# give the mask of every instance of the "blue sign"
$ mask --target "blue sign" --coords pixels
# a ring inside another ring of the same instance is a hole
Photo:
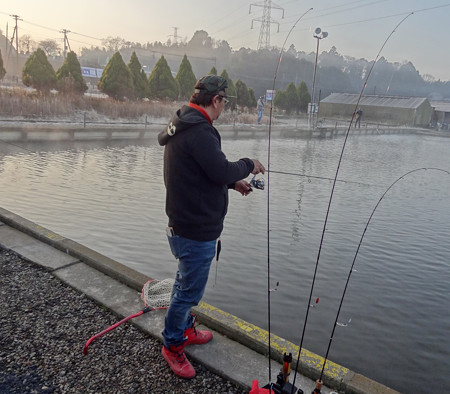
[[[100,78],[103,72],[103,69],[96,68],[90,67],[81,67],[81,71],[83,76],[86,77],[96,78]]]
[[[277,91],[273,90],[266,90],[266,100],[268,101],[272,101],[274,99],[275,93]]]

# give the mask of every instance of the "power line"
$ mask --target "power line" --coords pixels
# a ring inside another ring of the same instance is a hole
[[[255,20],[263,22],[261,26],[260,35],[258,42],[258,49],[270,44],[270,23],[276,23],[285,27],[288,22],[279,23],[269,19],[269,9],[280,7],[268,0],[252,4],[249,6],[266,6],[266,16],[252,20],[252,25]],[[389,0],[381,0],[375,1],[371,0],[363,1],[352,0],[339,5],[335,5],[322,10],[316,13],[315,18],[333,15],[340,13],[349,11],[350,9],[363,8],[375,4]],[[375,21],[397,16],[406,14],[404,13],[398,13],[384,16],[363,19],[324,26],[326,28],[339,26],[343,26],[362,23],[370,21]],[[442,5],[424,8],[413,11],[415,13],[423,12],[433,10],[450,6],[450,2]],[[24,23],[55,32],[60,32],[59,30],[46,26],[25,20],[21,19]],[[72,31],[71,34],[78,35],[90,39],[98,41],[103,41],[104,39]],[[215,33],[225,30],[229,25],[218,29]],[[238,11],[241,7],[228,13],[230,15]],[[292,3],[295,1],[292,0],[281,3],[286,4]],[[220,17],[220,22],[225,22],[226,18]],[[0,14],[7,15],[11,14],[0,11]],[[212,23],[215,27],[219,22],[218,20],[217,23]],[[292,15],[285,20],[291,20]],[[297,28],[296,31],[306,30]],[[246,34],[240,34],[237,36],[241,37]],[[310,16],[309,20],[314,19]],[[235,26],[236,19],[233,24]],[[284,29],[280,31],[284,33]],[[237,35],[233,35],[232,39]],[[88,44],[83,42],[79,43]]]
[[[243,14],[239,17],[232,18],[230,23],[228,23],[231,20],[227,18],[229,17],[238,11],[242,11],[242,7],[240,5],[239,8],[238,8],[223,16],[221,14],[220,20],[219,20],[215,22],[211,23],[211,27],[215,27],[214,28],[221,23],[228,22],[224,26],[217,29],[211,31],[211,35],[214,35],[222,31],[227,29],[232,26],[235,28],[240,21],[247,18],[249,14]]]
[[[392,14],[382,16],[363,19],[346,22],[330,25],[323,26],[326,28],[345,26],[350,25],[368,22],[398,17],[404,16],[411,13],[411,12],[415,14],[418,13],[433,10],[435,9],[449,7],[450,3],[447,4],[431,7],[411,11]],[[327,14],[322,14],[317,16],[328,16],[336,13],[329,13]],[[296,29],[296,31],[306,31],[310,28],[304,28],[302,29]],[[284,32],[284,30],[281,31]]]
[[[23,20],[23,22],[34,26],[48,30],[55,32],[60,32],[56,29],[44,26],[42,26],[42,25],[27,21],[28,20]]]
[[[359,3],[361,1],[353,1],[339,5],[334,6],[321,10],[315,10],[314,14],[309,17],[304,18],[303,21],[314,20],[318,18],[323,17],[335,15],[348,12],[360,8],[364,8],[370,6],[374,4],[378,4],[381,2],[390,1],[388,0],[376,0],[371,2],[367,4],[361,4],[356,6],[346,7],[355,3]],[[280,24],[285,25],[291,26],[291,20],[297,18],[297,16],[292,17],[288,17],[285,22]],[[334,9],[338,10],[332,11]]]
[[[72,32],[72,34],[78,35],[83,37],[92,39],[100,41],[103,41],[104,39],[99,38],[83,34],[82,33]]]

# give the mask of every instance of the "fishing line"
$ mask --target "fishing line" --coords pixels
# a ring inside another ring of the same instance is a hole
[[[36,152],[31,150],[24,147],[10,142],[5,140],[0,139],[0,142],[4,143],[4,144],[13,146],[26,151],[32,153],[38,153]]]
[[[347,279],[340,302],[334,323],[327,349],[324,359],[320,376],[318,381],[322,381],[324,371],[333,339],[334,337],[335,330],[337,326],[346,326],[347,324],[338,323],[339,316],[351,275],[354,270],[353,268],[361,246],[368,227],[379,205],[386,195],[391,189],[395,185],[401,180],[407,176],[415,172],[425,170],[432,170],[444,172],[448,175],[450,175],[450,172],[443,169],[431,167],[422,167],[424,168],[419,168],[409,171],[398,178],[390,185],[382,195],[375,206],[366,224],[361,237],[354,256],[348,275]]]
[[[309,179],[315,179],[333,181],[334,179],[332,178],[316,176],[304,174],[287,172],[282,171],[268,170],[266,171],[269,173],[274,173],[284,175],[289,175],[301,177],[305,177]],[[28,152],[33,153],[37,153],[37,152],[16,144],[12,143],[12,142],[0,139],[0,142],[5,144],[6,145],[10,145]],[[377,185],[359,182],[339,179],[336,181],[339,182],[355,184],[366,186],[379,186],[381,185]],[[256,183],[259,180],[255,180]]]
[[[270,297],[271,293],[270,278],[270,165],[271,143],[272,116],[273,110],[273,96],[272,98],[270,108],[269,120],[268,137],[267,172],[268,170],[267,179],[267,291],[268,313],[268,354],[269,366],[268,370],[269,376],[269,382],[272,382],[271,377],[271,308]],[[280,51],[279,58],[277,63],[273,81],[272,91],[274,91],[278,72],[282,57],[285,45],[291,33],[299,21],[309,12],[314,8],[310,8],[299,17],[291,28],[285,39]]]
[[[360,102],[370,76],[377,61],[382,51],[389,40],[396,30],[407,18],[413,14],[412,11],[398,23],[388,36],[381,47],[368,73],[356,103],[354,111],[347,130],[341,151],[331,191],[325,218],[322,232],[317,256],[308,302],[306,307],[306,311],[298,353],[296,366],[294,375],[293,384],[295,384],[296,376],[297,376],[305,332],[309,314],[310,306],[313,294],[316,277],[322,248],[329,215],[336,185],[348,137]],[[316,382],[321,385],[321,380]]]
[[[268,172],[285,175],[289,175],[301,177],[305,177],[307,178],[323,180],[334,181],[334,178],[322,177],[318,176],[314,176],[306,174],[294,173],[281,171],[269,170],[266,171]],[[339,179],[335,180],[338,182],[348,183],[367,186],[380,186],[382,185],[364,183],[355,181],[351,181]]]

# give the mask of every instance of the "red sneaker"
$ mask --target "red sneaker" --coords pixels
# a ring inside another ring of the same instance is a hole
[[[186,339],[183,345],[184,346],[186,346],[192,344],[204,344],[208,342],[212,339],[213,335],[210,331],[204,330],[196,330],[195,326],[193,325],[192,327],[185,330],[184,332],[184,336]]]
[[[194,378],[196,373],[195,370],[185,355],[183,348],[184,344],[179,346],[170,346],[169,349],[163,346],[162,351],[162,355],[167,362],[174,373],[179,376],[183,378],[188,379]]]

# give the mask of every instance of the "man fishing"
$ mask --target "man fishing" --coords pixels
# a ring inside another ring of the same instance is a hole
[[[358,128],[360,128],[361,120],[363,113],[362,109],[360,107],[355,113],[355,117],[356,119],[354,127],[356,128],[358,125]]]
[[[167,234],[171,250],[178,262],[178,267],[170,305],[165,318],[165,327],[162,333],[164,344],[161,353],[175,374],[187,379],[195,377],[195,370],[185,356],[184,347],[191,344],[203,344],[212,340],[212,333],[205,330],[201,331],[194,328],[194,319],[190,312],[191,307],[198,305],[204,293],[212,261],[216,253],[217,240],[221,234],[228,205],[228,189],[234,189],[246,197],[252,190],[250,184],[243,180],[250,174],[265,173],[265,167],[256,159],[243,158],[234,162],[229,162],[221,149],[221,136],[213,125],[213,121],[219,118],[227,102],[226,90],[228,86],[226,79],[215,75],[208,75],[197,81],[189,103],[178,110],[169,123],[168,127],[157,136],[160,145],[165,146],[164,157],[164,180],[166,188],[166,213],[169,219]]]
[[[260,124],[261,124],[261,121],[263,114],[265,102],[264,100],[264,96],[260,96],[257,102],[257,110],[258,114],[257,123]]]

